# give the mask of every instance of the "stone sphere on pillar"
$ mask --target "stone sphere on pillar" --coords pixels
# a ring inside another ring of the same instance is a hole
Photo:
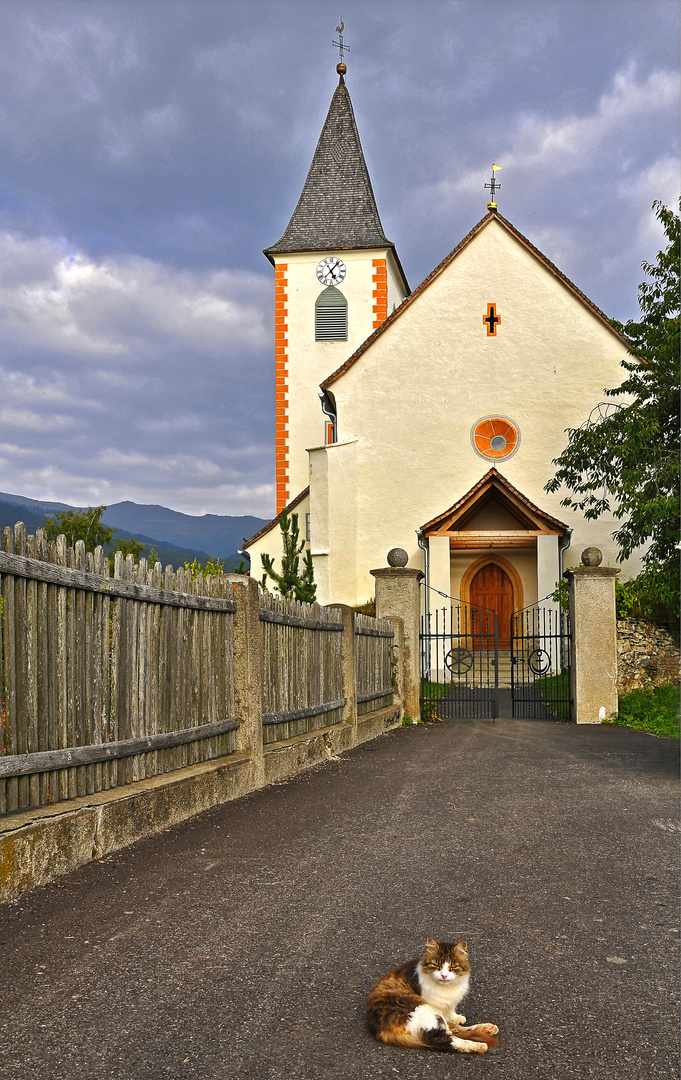
[[[601,564],[603,557],[601,550],[594,546],[585,548],[581,555],[581,561],[584,566],[592,567],[596,567]]]
[[[397,547],[390,550],[387,556],[387,561],[390,567],[401,568],[406,566],[408,562],[408,553],[402,548]]]

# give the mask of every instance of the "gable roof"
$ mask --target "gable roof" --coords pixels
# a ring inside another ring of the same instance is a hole
[[[254,534],[248,538],[244,538],[242,546],[245,549],[270,531],[275,526],[279,523],[284,513],[289,513],[295,509],[309,494],[309,486],[304,489],[280,511],[280,513]]]
[[[358,132],[349,93],[342,75],[333,97],[298,204],[280,240],[263,252],[270,258],[275,253],[346,249],[395,248],[384,234]]]
[[[491,221],[495,220],[501,225],[553,274],[564,286],[628,348],[629,344],[625,336],[611,326],[607,316],[537,248],[506,219],[494,209],[484,216],[450,253],[445,257],[421,283],[402,303],[359,347],[341,366],[320,384],[321,389],[325,390],[351,367],[370,346],[427,288],[453,261],[461,252]]]
[[[567,524],[553,517],[534,504],[508,481],[496,468],[491,468],[469,491],[452,506],[422,526],[420,530],[425,536],[438,535],[445,535],[459,531],[466,522],[491,496],[499,496],[501,501],[529,530],[538,532],[563,535],[568,528]]]

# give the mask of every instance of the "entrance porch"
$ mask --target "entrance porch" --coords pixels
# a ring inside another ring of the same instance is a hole
[[[431,588],[462,602],[494,611],[497,616],[499,653],[511,652],[511,615],[548,597],[548,604],[560,577],[560,550],[569,527],[531,502],[495,469],[490,469],[472,489],[450,508],[423,526],[421,532],[428,547],[428,583]],[[438,601],[429,590],[427,610]]]

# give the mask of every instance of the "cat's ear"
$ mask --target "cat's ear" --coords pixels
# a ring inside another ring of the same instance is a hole
[[[439,947],[439,943],[434,939],[432,937],[428,937],[426,943],[426,949],[430,951],[435,950]]]
[[[455,947],[455,952],[461,953],[467,956],[467,945],[466,941],[460,941]]]

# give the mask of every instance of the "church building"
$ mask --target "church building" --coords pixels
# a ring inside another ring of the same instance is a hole
[[[611,536],[618,523],[605,516],[594,523],[560,504],[560,493],[548,495],[543,487],[555,472],[551,462],[566,446],[566,429],[580,427],[603,398],[603,389],[620,384],[628,345],[600,309],[498,211],[496,202],[412,292],[393,242],[384,235],[341,63],[338,82],[298,204],[280,240],[265,250],[275,277],[276,519],[245,543],[254,576],[261,576],[261,554],[281,555],[279,519],[283,509],[296,513],[312,553],[319,603],[363,604],[373,593],[372,569],[386,565],[386,553],[395,546],[407,550],[410,566],[425,571],[427,583],[441,592],[497,611],[500,627],[510,625],[506,615],[550,595],[564,567],[578,565],[585,546],[600,546],[606,564],[614,565],[617,550]]]

